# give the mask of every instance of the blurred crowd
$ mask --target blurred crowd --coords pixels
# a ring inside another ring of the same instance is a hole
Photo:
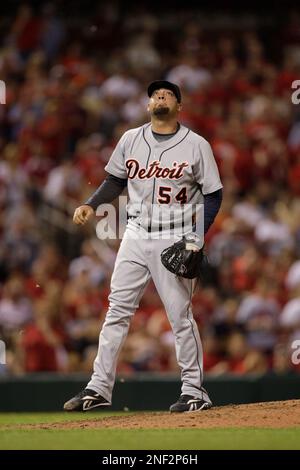
[[[105,176],[104,167],[117,141],[125,130],[141,125],[148,120],[146,87],[151,80],[165,78],[180,85],[183,92],[182,123],[202,135],[211,143],[224,185],[224,198],[221,211],[207,235],[206,243],[212,266],[212,282],[198,286],[193,301],[195,318],[203,341],[206,374],[298,373],[300,366],[292,363],[293,342],[300,339],[300,105],[292,103],[292,83],[300,77],[300,14],[290,10],[285,17],[264,23],[258,15],[222,19],[222,14],[185,9],[179,17],[172,9],[161,10],[159,16],[137,6],[124,10],[119,2],[100,2],[91,13],[82,16],[59,9],[57,2],[40,4],[36,9],[25,3],[0,21],[0,79],[6,82],[6,105],[0,105],[0,337],[6,344],[6,363],[1,373],[19,374],[43,371],[90,372],[97,349],[99,331],[108,306],[109,283],[119,243],[116,239],[105,242],[96,237],[95,222],[79,229],[72,224],[72,212],[96,189]],[[138,371],[177,372],[173,335],[154,285],[150,283],[133,320],[118,363],[118,374],[133,374]]]

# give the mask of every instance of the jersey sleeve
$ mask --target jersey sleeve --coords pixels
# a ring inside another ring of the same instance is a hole
[[[195,178],[197,183],[200,185],[202,193],[205,195],[217,191],[223,187],[220,177],[218,169],[210,144],[203,138],[199,144],[198,143],[195,161],[193,168]]]
[[[126,132],[121,138],[117,144],[106,166],[105,165],[105,170],[116,177],[123,179],[127,179],[127,173],[125,165],[125,152]]]

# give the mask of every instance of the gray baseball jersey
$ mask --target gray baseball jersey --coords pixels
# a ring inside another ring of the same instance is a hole
[[[129,198],[128,215],[134,219],[129,222],[119,249],[111,282],[111,292],[109,296],[109,308],[100,335],[98,353],[94,363],[94,373],[87,387],[100,393],[106,400],[111,401],[112,391],[114,386],[118,354],[126,338],[131,318],[138,307],[140,299],[151,277],[164,304],[174,334],[176,355],[181,372],[182,393],[211,402],[203,385],[202,346],[197,326],[193,318],[191,302],[195,281],[177,277],[164,268],[160,260],[161,251],[175,241],[184,220],[190,216],[186,210],[186,206],[203,203],[203,195],[214,192],[222,187],[218,171],[210,145],[206,140],[184,126],[180,125],[178,132],[167,140],[158,141],[153,135],[150,123],[128,131],[122,136],[105,168],[107,172],[117,177],[128,179],[128,190]],[[171,230],[169,239],[151,237],[142,237],[143,233],[154,234],[164,230],[168,226]],[[170,207],[172,207],[172,217],[170,218]]]
[[[177,133],[167,140],[160,142],[154,137],[151,128],[151,124],[147,124],[138,128],[125,132],[115,149],[105,169],[109,173],[120,178],[128,179],[128,187],[129,203],[127,209],[129,216],[136,217],[139,224],[150,232],[173,228],[175,233],[181,232],[183,226],[189,228],[191,220],[191,211],[203,203],[203,195],[208,194],[218,190],[222,187],[217,166],[209,143],[204,139],[186,127],[181,125]],[[203,222],[200,227],[203,229]]]

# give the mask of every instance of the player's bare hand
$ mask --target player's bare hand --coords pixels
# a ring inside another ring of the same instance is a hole
[[[87,205],[83,205],[76,208],[76,209],[74,213],[73,220],[74,223],[78,225],[82,225],[86,223],[91,217],[94,213],[94,209],[91,206]]]

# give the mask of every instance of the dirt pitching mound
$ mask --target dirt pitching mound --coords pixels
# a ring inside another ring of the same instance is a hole
[[[86,420],[68,421],[68,422],[26,426],[31,428],[54,429],[112,428],[123,429],[141,429],[200,428],[246,427],[281,428],[286,428],[300,426],[300,400],[291,400],[287,401],[258,403],[243,405],[233,405],[218,407],[203,411],[179,414],[173,414],[166,412],[148,412],[129,414],[126,411],[122,416],[101,417],[101,411],[98,418],[88,419],[88,414]]]

